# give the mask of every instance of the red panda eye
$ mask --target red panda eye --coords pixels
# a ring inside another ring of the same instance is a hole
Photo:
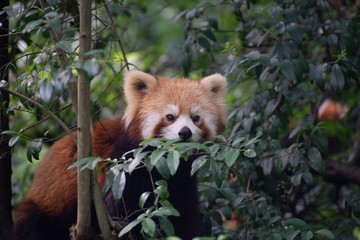
[[[200,120],[200,116],[196,115],[195,116],[194,115],[192,119],[193,121],[194,122],[198,122]]]
[[[175,116],[171,114],[167,114],[166,117],[167,120],[171,122],[175,120]]]

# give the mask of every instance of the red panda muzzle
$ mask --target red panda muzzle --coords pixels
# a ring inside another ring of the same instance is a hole
[[[187,127],[186,126],[182,128],[181,128],[178,134],[181,139],[184,140],[189,140],[187,139],[191,138],[192,134],[191,130]]]

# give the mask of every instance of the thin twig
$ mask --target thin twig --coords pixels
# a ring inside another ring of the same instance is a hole
[[[130,70],[128,61],[127,60],[123,46],[121,41],[117,30],[116,27],[115,23],[111,14],[108,8],[107,4],[105,4],[105,0],[103,0],[104,6],[108,15],[110,19],[113,30],[113,31],[118,42],[124,59],[127,70]]]
[[[76,145],[77,143],[77,139],[69,129],[65,123],[52,112],[48,109],[44,108],[41,104],[37,102],[32,99],[25,96],[9,89],[2,87],[0,87],[0,90],[8,93],[18,97],[34,105],[44,111],[51,116],[54,120],[58,122],[61,127],[68,133],[75,143]]]
[[[51,118],[50,116],[44,117],[46,116],[42,116],[42,118],[37,122],[33,124],[28,127],[27,127],[21,131],[22,133],[36,126],[49,119],[50,118]],[[70,102],[69,104],[68,104],[55,112],[53,113],[56,114],[57,114],[66,109],[72,105]]]

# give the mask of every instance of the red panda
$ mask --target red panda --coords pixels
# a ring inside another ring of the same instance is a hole
[[[221,133],[226,121],[225,112],[226,78],[219,74],[215,74],[196,81],[185,79],[173,79],[157,77],[138,71],[132,71],[125,75],[124,84],[124,90],[127,106],[124,116],[120,119],[97,123],[92,137],[94,148],[94,155],[103,158],[119,158],[126,152],[137,147],[141,141],[150,138],[177,139],[184,141],[192,141],[203,142]],[[77,195],[77,174],[75,169],[66,170],[77,160],[77,147],[68,135],[54,144],[39,165],[32,184],[25,200],[18,208],[16,214],[13,234],[13,238],[22,240],[29,239],[69,239],[69,229],[76,221]],[[186,162],[182,161],[176,174],[170,178],[168,182],[169,200],[180,213],[180,217],[174,217],[170,219],[174,226],[176,235],[184,239],[189,239],[206,234],[201,222],[201,218],[197,200],[196,176],[190,177],[191,159]],[[121,204],[116,205],[110,190],[104,198],[105,204],[111,216],[123,220],[127,215],[131,215],[130,221],[137,217],[138,203],[140,195],[146,191],[152,191],[152,187],[147,170],[140,169],[127,176],[126,184],[123,197],[126,208]],[[161,179],[159,174],[155,169],[151,173],[154,181]],[[104,184],[106,177],[100,174],[99,180],[100,185]],[[141,233],[134,231],[135,238],[141,238]]]
[[[340,103],[329,99],[327,99],[323,102],[322,102],[318,110],[317,115],[317,119],[319,122],[324,121],[337,121],[341,119],[348,110],[348,108]]]

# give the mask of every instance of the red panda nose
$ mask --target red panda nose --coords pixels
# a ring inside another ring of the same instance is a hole
[[[179,136],[182,140],[186,140],[190,138],[192,135],[192,134],[191,130],[187,127],[186,126],[182,128],[181,128],[178,134]]]

